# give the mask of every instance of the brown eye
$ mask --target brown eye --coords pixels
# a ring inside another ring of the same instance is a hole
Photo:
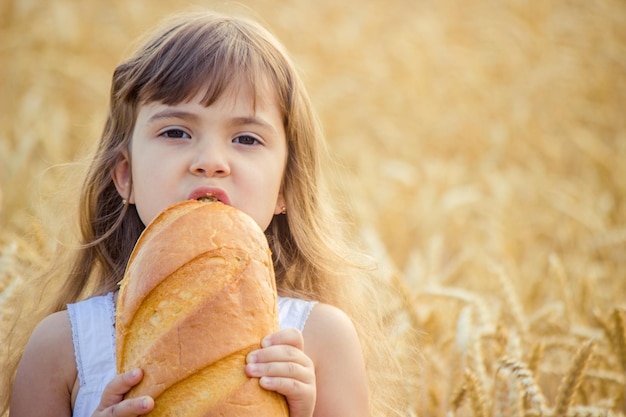
[[[160,134],[162,135],[160,136],[165,136],[165,137],[178,139],[185,138],[190,138],[190,135],[185,132],[184,130],[180,129],[169,129]]]
[[[253,145],[260,142],[259,141],[259,140],[252,136],[248,135],[241,135],[243,136],[239,136],[234,139],[233,138],[233,142],[242,144],[247,145]]]

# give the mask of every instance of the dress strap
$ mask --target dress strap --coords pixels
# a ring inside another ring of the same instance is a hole
[[[295,328],[302,331],[311,312],[317,302],[315,301],[309,301],[287,297],[280,297],[279,295],[278,299],[279,321],[280,329],[291,328]]]
[[[115,309],[113,301],[113,293],[102,296],[98,296],[73,304],[68,304],[68,312],[72,330],[72,338],[80,387],[74,407],[74,416],[90,416],[99,403],[101,394],[106,384],[112,380],[116,374],[115,353]]]

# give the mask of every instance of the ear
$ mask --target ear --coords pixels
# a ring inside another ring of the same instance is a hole
[[[125,150],[120,153],[119,159],[111,171],[111,176],[118,192],[121,198],[127,200],[129,204],[134,204],[134,197],[131,184],[131,178],[130,159],[127,150]]]
[[[281,214],[285,214],[286,212],[286,206],[284,197],[281,190],[278,196],[274,212],[275,215]]]

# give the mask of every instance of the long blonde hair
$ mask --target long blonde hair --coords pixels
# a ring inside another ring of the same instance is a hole
[[[328,154],[320,126],[305,88],[293,64],[281,45],[267,30],[251,20],[207,12],[180,15],[158,27],[136,51],[114,70],[110,95],[110,105],[105,127],[83,185],[79,204],[80,246],[66,279],[66,284],[50,310],[59,312],[68,304],[90,296],[116,290],[133,247],[144,228],[134,206],[122,203],[111,176],[111,171],[124,151],[128,151],[139,105],[155,101],[173,105],[193,97],[200,89],[207,89],[202,104],[211,105],[233,84],[243,80],[253,87],[266,79],[275,90],[283,117],[288,149],[288,158],[283,180],[283,193],[289,210],[287,216],[275,216],[265,233],[272,251],[278,289],[281,294],[317,300],[338,306],[351,316],[357,325],[369,366],[381,363],[397,379],[400,373],[390,369],[392,352],[385,343],[378,318],[369,313],[376,312],[367,296],[366,270],[356,266],[339,217],[332,205],[333,199],[325,180]],[[378,388],[372,402],[373,413],[388,408],[393,401],[384,394],[384,388]],[[391,377],[375,384],[392,386]]]

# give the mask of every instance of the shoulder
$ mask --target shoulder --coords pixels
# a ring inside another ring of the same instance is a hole
[[[303,330],[304,346],[304,352],[314,361],[317,384],[317,393],[318,399],[314,416],[340,415],[345,416],[368,416],[368,385],[364,359],[357,331],[352,321],[342,310],[327,304],[320,303],[315,305]]]
[[[316,303],[311,310],[310,314],[305,327],[305,331],[312,332],[324,331],[327,335],[327,331],[338,332],[337,336],[338,336],[345,331],[353,331],[354,327],[353,323],[344,311],[331,305],[322,303]]]
[[[51,355],[63,360],[66,356],[73,360],[73,354],[72,333],[68,312],[64,310],[52,314],[43,319],[34,330],[26,347],[24,355],[32,355],[32,353],[41,351],[44,354],[42,360]],[[66,351],[69,351],[69,356]]]
[[[318,303],[312,309],[303,331],[303,335],[305,343],[305,349],[311,358],[317,362],[315,357],[322,357],[326,356],[328,352],[347,350],[352,350],[357,351],[360,355],[360,345],[357,333],[354,325],[350,318],[340,309],[331,305],[322,303]]]
[[[62,311],[51,314],[41,321],[34,330],[26,346],[16,373],[13,389],[11,409],[16,411],[16,415],[21,415],[16,410],[27,410],[34,404],[45,404],[49,406],[48,410],[58,410],[57,406],[69,406],[71,397],[71,391],[76,378],[76,370],[74,358],[71,327],[67,311]],[[34,415],[27,412],[23,415]]]
[[[23,356],[22,363],[27,361],[37,363],[41,370],[52,366],[57,372],[66,369],[75,371],[71,324],[70,323],[68,312],[64,310],[50,315],[43,319],[37,326],[33,332],[26,346]]]

